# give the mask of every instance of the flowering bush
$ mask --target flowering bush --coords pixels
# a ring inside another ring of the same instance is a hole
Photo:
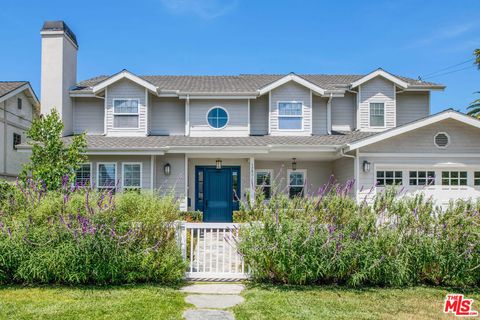
[[[352,181],[342,186],[331,181],[316,194],[291,200],[280,192],[275,193],[269,202],[263,201],[261,192],[257,192],[259,198],[253,206],[243,206],[244,215],[261,223],[251,223],[249,227],[243,228],[239,240],[239,248],[251,270],[254,280],[262,282],[276,282],[292,284],[330,284],[335,283],[356,286],[366,285],[397,286],[424,284],[459,286],[480,286],[480,203],[460,201],[453,203],[445,210],[435,207],[434,202],[419,195],[414,197],[401,196],[393,188],[377,195],[373,204],[357,203],[349,196]]]
[[[173,283],[183,278],[185,266],[175,241],[173,223],[178,217],[178,203],[171,196],[159,197],[151,193],[128,192],[116,196],[109,192],[100,192],[84,186],[70,186],[66,177],[59,191],[47,191],[45,185],[28,180],[26,184],[17,183],[0,201],[0,283],[53,283],[76,284],[105,284],[141,282]]]

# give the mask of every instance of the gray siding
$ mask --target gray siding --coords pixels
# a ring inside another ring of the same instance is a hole
[[[185,101],[177,98],[165,98],[151,97],[149,111],[151,111],[149,119],[150,125],[150,134],[155,135],[185,135]]]
[[[96,98],[74,98],[74,109],[73,116],[74,114],[73,130],[75,134],[86,132],[87,134],[96,135],[104,134],[104,123],[105,113],[104,100]]]
[[[308,88],[291,81],[281,86],[276,88],[271,91],[270,112],[270,131],[271,135],[310,135],[312,132],[312,125],[311,127],[312,119],[311,92]],[[282,101],[290,101],[303,102],[303,131],[283,131],[278,129],[278,102]]]
[[[268,134],[268,122],[269,108],[268,106],[269,102],[269,98],[268,93],[256,99],[250,99],[250,131],[252,135],[264,135]]]
[[[190,100],[190,135],[198,137],[227,136],[249,136],[248,117],[248,99],[240,99],[238,100]],[[215,129],[210,127],[207,122],[207,114],[210,109],[217,106],[224,108],[227,112],[229,116],[229,120],[227,126],[222,129]]]
[[[313,95],[312,98],[313,105],[312,112],[312,134],[321,135],[327,134],[328,131],[327,126],[327,103],[328,99]]]
[[[338,182],[339,183],[343,184],[349,180],[354,179],[354,159],[346,157],[333,161],[333,174],[335,178]]]
[[[156,158],[155,187],[160,194],[174,193],[176,197],[182,198],[186,196],[185,185],[185,156],[182,154],[170,154],[172,155],[158,156]],[[171,167],[171,173],[168,177],[164,173],[164,166],[168,163]]]
[[[396,95],[397,101],[397,106],[396,110],[397,118],[397,126],[411,122],[429,115],[429,103],[430,95],[428,91],[426,92],[408,92],[400,93]]]
[[[385,129],[396,127],[396,113],[395,90],[394,84],[382,77],[378,76],[360,86],[359,110],[360,114],[360,129],[370,129],[370,103],[385,103]]]
[[[348,131],[356,129],[356,94],[346,92],[344,97],[333,98],[332,101],[331,111],[332,113],[332,130],[337,131]]]

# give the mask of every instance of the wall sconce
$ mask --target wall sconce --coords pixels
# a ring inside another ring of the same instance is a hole
[[[363,171],[367,173],[368,172],[370,172],[370,167],[371,163],[365,160],[363,163]]]
[[[222,160],[218,159],[216,161],[216,169],[219,170],[222,168]]]
[[[163,170],[164,168],[164,172],[165,176],[169,176],[171,173],[171,166],[168,162],[166,165],[165,163]]]
[[[297,168],[297,165],[296,158],[292,158],[292,169],[294,172]]]

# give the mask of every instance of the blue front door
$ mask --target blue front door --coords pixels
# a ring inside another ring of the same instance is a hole
[[[203,222],[232,222],[233,218],[233,210],[238,210],[240,186],[240,167],[225,167],[218,169],[208,166],[206,167],[196,167],[196,210],[203,211]]]

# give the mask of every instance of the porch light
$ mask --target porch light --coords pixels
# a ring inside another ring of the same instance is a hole
[[[363,171],[367,173],[370,172],[370,167],[371,163],[365,160],[363,163]]]
[[[164,168],[164,172],[165,176],[169,176],[171,173],[171,166],[168,162],[166,165],[165,163],[163,170]]]
[[[220,170],[222,167],[222,160],[218,159],[216,161],[216,169]]]
[[[297,168],[297,165],[296,158],[292,158],[292,169],[294,172]]]

